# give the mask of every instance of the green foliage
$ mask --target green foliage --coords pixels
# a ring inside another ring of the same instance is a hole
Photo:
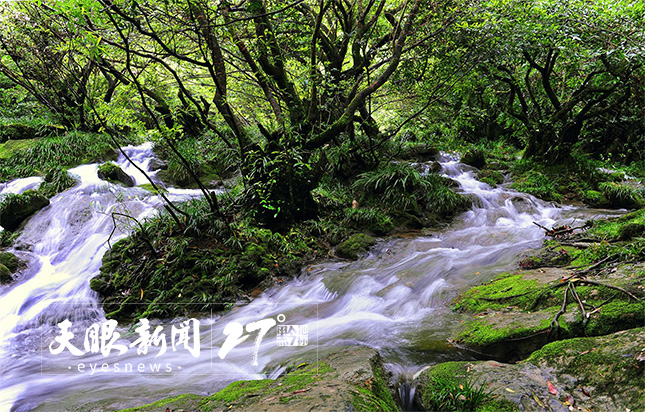
[[[21,265],[21,261],[12,253],[8,252],[0,252],[0,263],[9,269],[9,271],[13,272],[17,270]]]
[[[626,208],[637,208],[642,207],[645,203],[643,196],[645,192],[641,187],[633,187],[628,185],[615,182],[605,182],[600,183],[599,188],[607,198],[612,206]]]
[[[558,189],[557,183],[542,172],[531,170],[525,174],[511,185],[512,188],[522,192],[528,193],[544,200],[551,200],[561,202],[563,198]]]
[[[49,200],[40,193],[34,190],[28,190],[20,194],[8,194],[3,196],[0,200],[0,225],[7,231],[13,231],[19,227],[20,223],[37,211],[49,204]]]
[[[364,229],[378,236],[388,235],[394,228],[394,224],[390,216],[380,209],[371,207],[358,208],[349,208],[345,209],[346,219],[351,227],[353,227],[359,230]]]
[[[422,399],[424,407],[428,410],[462,412],[471,412],[481,410],[485,405],[493,400],[491,393],[486,390],[486,382],[479,382],[477,378],[472,374],[465,373],[455,374],[440,370],[437,370],[429,376],[426,384],[423,389]]]
[[[49,198],[73,186],[77,183],[77,180],[73,177],[65,170],[59,167],[53,167],[47,171],[44,177],[44,181],[40,186],[38,190],[40,193]]]
[[[282,230],[291,223],[313,217],[317,214],[317,205],[314,201],[311,192],[316,184],[310,166],[299,152],[291,149],[268,151],[258,150],[247,153],[246,187],[244,195],[244,202],[247,210],[253,218],[273,229]]]
[[[79,132],[71,132],[61,136],[41,138],[33,143],[29,148],[14,153],[8,159],[0,159],[0,180],[8,180],[20,177],[26,177],[44,173],[50,169],[58,167],[71,167],[85,163],[89,163],[116,157],[115,149],[111,145],[110,140],[103,135]],[[123,145],[135,143],[139,141],[135,136],[129,136],[118,143]]]
[[[447,216],[465,208],[470,203],[464,196],[454,192],[448,188],[446,180],[434,172],[424,176],[412,166],[401,163],[391,163],[372,171],[361,174],[352,186],[355,190],[362,193],[362,202],[391,211],[403,211],[418,215],[430,213]]]

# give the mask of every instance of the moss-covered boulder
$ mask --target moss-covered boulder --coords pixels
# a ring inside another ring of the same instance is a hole
[[[301,358],[296,365],[290,367],[288,373],[275,380],[270,379],[234,382],[223,389],[209,396],[187,395],[180,395],[157,401],[151,404],[120,411],[124,412],[154,412],[167,410],[180,411],[178,410],[207,412],[214,411],[230,411],[234,412],[247,411],[283,412],[292,411],[352,411],[389,412],[398,410],[392,394],[387,384],[388,380],[382,359],[376,350],[363,347],[344,347],[321,353],[317,361],[308,361]]]
[[[133,187],[135,183],[133,178],[129,175],[124,172],[119,166],[112,162],[107,162],[99,166],[97,173],[98,177],[104,180],[107,180],[113,183],[120,183],[127,187]]]
[[[614,286],[631,290],[637,296],[642,295],[645,284],[645,271],[640,266],[624,265],[618,267],[604,283],[593,280],[586,284],[584,279],[571,278],[570,273],[564,269],[546,268],[500,275],[488,283],[471,288],[456,299],[455,309],[461,312],[472,314],[471,320],[464,322],[453,338],[456,345],[468,348],[502,361],[519,360],[553,340],[589,335],[603,335],[645,324],[645,301],[632,299],[626,293],[618,293]],[[573,287],[586,308],[584,317],[572,293]],[[565,295],[567,300],[563,311]]]
[[[479,180],[490,185],[490,186],[495,187],[495,186],[503,183],[505,179],[504,175],[500,171],[496,170],[488,169],[479,171],[478,176]]]
[[[11,124],[0,125],[0,143],[9,140],[15,140],[30,139],[35,137],[39,134],[37,128],[31,125],[18,123],[13,123]]]
[[[0,263],[0,285],[6,284],[11,282],[13,279],[11,275],[11,271],[4,265]]]
[[[602,193],[598,191],[594,190],[587,190],[582,193],[583,199],[582,197],[583,202],[592,207],[605,208],[609,207],[610,203],[606,196]]]
[[[8,268],[12,273],[16,271],[19,267],[23,265],[23,262],[16,256],[10,252],[0,252],[0,263]]]
[[[514,364],[506,364],[493,361],[477,362],[448,362],[430,366],[417,377],[417,400],[430,411],[432,398],[437,398],[435,388],[438,379],[455,381],[454,391],[459,391],[459,385],[466,388],[469,378],[476,388],[488,394],[488,399],[500,403],[497,409],[486,409],[486,403],[474,410],[505,411],[567,411],[571,410],[594,411],[643,411],[645,402],[645,329],[641,327],[601,337],[588,337],[569,339],[550,343],[532,354],[527,360]]]
[[[642,187],[639,187],[626,183],[608,182],[604,182],[599,185],[599,188],[607,198],[611,207],[616,208],[622,208],[631,209],[640,208],[645,205],[644,191]]]
[[[483,150],[475,148],[467,151],[461,158],[460,162],[477,168],[481,168],[486,165],[486,154]]]
[[[19,195],[10,194],[5,197],[0,204],[0,224],[5,230],[14,231],[28,217],[49,204],[49,200],[38,192],[33,190],[29,190]]]
[[[336,246],[335,251],[336,255],[340,257],[354,260],[364,253],[372,246],[376,243],[376,240],[371,236],[361,233],[351,235],[348,239]]]
[[[641,237],[645,232],[645,224],[639,223],[632,223],[621,226],[619,229],[619,240],[630,240],[636,237]]]

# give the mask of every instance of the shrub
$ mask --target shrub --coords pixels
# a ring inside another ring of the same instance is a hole
[[[423,391],[423,403],[426,410],[439,411],[473,412],[480,408],[483,404],[492,400],[492,394],[486,391],[485,382],[479,385],[474,375],[464,375],[461,379],[455,376],[446,374],[434,374],[430,379]]]
[[[51,197],[75,185],[77,180],[70,175],[67,171],[59,167],[53,167],[48,170],[44,177],[44,181],[39,188],[38,191],[46,197]]]
[[[642,207],[644,203],[643,194],[643,189],[629,186],[624,184],[613,182],[604,182],[599,185],[599,189],[603,192],[613,207],[636,208]]]

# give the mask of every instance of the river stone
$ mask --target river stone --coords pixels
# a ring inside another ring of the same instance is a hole
[[[268,412],[313,411],[329,412],[344,411],[391,411],[398,410],[391,392],[387,384],[389,378],[386,374],[382,358],[376,350],[365,347],[341,347],[322,352],[317,356],[315,352],[305,355],[295,362],[288,373],[275,380],[237,381],[210,396],[202,396],[190,394],[177,396],[135,408],[138,412],[179,411],[220,411],[235,412],[246,411],[250,412],[263,411]]]
[[[568,395],[572,396],[576,410],[610,411],[641,410],[645,402],[645,328],[637,328],[600,337],[571,339],[550,343],[531,355],[527,360],[514,364],[499,363],[494,361],[478,362],[448,362],[428,367],[419,375],[416,401],[422,405],[427,398],[426,389],[430,387],[432,376],[442,372],[449,372],[452,378],[462,379],[466,376],[473,377],[495,397],[508,400],[517,406],[519,410],[530,412],[545,411],[565,412],[570,410],[566,403]],[[550,392],[547,382],[551,382],[557,391],[557,396]]]
[[[7,195],[0,205],[0,224],[5,230],[14,231],[27,218],[50,203],[48,199],[37,192],[33,190],[29,190],[19,195]]]
[[[336,255],[340,257],[354,260],[358,258],[358,256],[364,253],[372,246],[376,243],[376,240],[371,236],[361,233],[351,235],[348,239],[336,246],[335,251]]]
[[[13,253],[7,252],[0,252],[0,263],[9,269],[12,273],[16,271],[22,263]]]
[[[486,165],[486,160],[485,151],[478,149],[472,149],[465,152],[460,161],[465,164],[478,168],[480,168]]]
[[[169,167],[168,166],[167,162],[155,157],[150,160],[149,164],[149,168],[152,170],[165,170]]]
[[[13,279],[11,275],[11,271],[4,265],[0,263],[0,284],[5,284],[10,283]]]
[[[133,187],[135,183],[133,178],[127,174],[117,165],[111,162],[107,162],[99,166],[97,173],[98,177],[104,180],[107,180],[111,182],[118,182],[122,184],[127,187]]]

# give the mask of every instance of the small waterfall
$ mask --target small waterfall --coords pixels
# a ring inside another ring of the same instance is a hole
[[[562,219],[581,213],[579,209],[558,207],[503,187],[493,188],[477,180],[475,169],[459,163],[454,156],[444,154],[440,160],[443,174],[458,182],[460,192],[478,199],[474,207],[456,218],[449,228],[412,239],[391,239],[382,241],[368,258],[354,262],[323,262],[312,265],[300,277],[265,292],[249,304],[219,316],[203,318],[201,340],[204,353],[216,353],[207,362],[184,352],[167,352],[163,361],[182,365],[182,370],[169,376],[127,375],[113,371],[94,375],[89,380],[87,374],[46,375],[42,373],[74,360],[71,356],[43,365],[37,355],[42,347],[41,336],[50,331],[60,319],[103,319],[104,315],[88,282],[98,272],[112,226],[111,211],[122,211],[139,218],[151,215],[160,207],[159,199],[140,188],[125,188],[102,181],[96,175],[97,164],[79,166],[69,172],[80,175],[80,184],[52,198],[50,205],[31,218],[17,242],[15,252],[30,262],[29,268],[13,285],[0,289],[0,350],[3,372],[0,388],[0,409],[18,412],[36,410],[58,411],[75,402],[125,407],[173,394],[213,392],[233,380],[279,376],[290,361],[323,349],[359,344],[379,349],[394,369],[400,368],[399,396],[403,408],[411,407],[415,389],[409,375],[424,364],[467,356],[453,352],[445,340],[461,320],[447,305],[456,291],[483,280],[482,276],[512,268],[518,253],[541,244],[544,233],[531,222],[552,226]],[[284,348],[267,338],[259,347],[258,366],[252,365],[253,338],[237,346],[221,361],[216,354],[226,338],[222,329],[231,321],[245,324],[280,315],[286,318],[288,324],[308,325],[310,346]],[[126,148],[130,157],[146,170],[153,155],[150,144]],[[200,195],[199,191],[170,189],[169,196],[178,201]],[[153,353],[145,355],[129,354],[118,359],[123,362],[155,362]],[[20,190],[38,182],[23,179],[5,184],[5,190]],[[141,184],[147,182],[120,158],[117,162]],[[85,363],[103,362],[104,358],[98,355],[83,358]],[[127,235],[128,227],[122,227],[111,240]]]

